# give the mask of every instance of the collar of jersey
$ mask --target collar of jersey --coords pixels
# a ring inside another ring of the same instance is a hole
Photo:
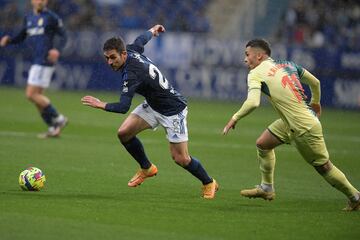
[[[130,59],[129,56],[130,55],[128,55],[124,65],[120,68],[120,71],[123,72],[128,64]]]
[[[46,8],[45,7],[42,11],[37,14],[34,13],[34,11],[31,11],[32,15],[37,16],[38,16],[47,12],[49,10]]]

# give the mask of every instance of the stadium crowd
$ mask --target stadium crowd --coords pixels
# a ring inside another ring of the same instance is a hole
[[[169,31],[196,32],[211,32],[211,25],[206,15],[206,11],[212,0],[192,0],[188,1],[176,0],[133,0],[129,1],[123,0],[64,0],[60,1],[49,0],[49,7],[63,19],[68,30],[79,30],[88,29],[100,31],[109,31],[117,28],[124,29],[143,29],[156,23],[164,24]],[[285,22],[276,30],[275,41],[285,44],[301,45],[312,48],[331,47],[342,48],[346,50],[360,50],[360,3],[356,0],[345,0],[341,1],[333,0],[322,1],[314,0],[295,0],[289,1],[289,8],[284,12],[281,22]],[[15,0],[0,0],[0,19],[2,31],[15,29],[21,25],[23,15],[29,5],[29,1]]]
[[[90,0],[49,0],[49,8],[58,14],[64,21],[68,30],[80,30],[85,29],[100,30],[104,31],[116,28],[131,29],[143,29],[156,23],[161,23],[166,25],[168,30],[173,31],[200,32],[206,32],[210,31],[210,24],[205,14],[207,6],[210,0],[192,0],[188,1],[176,0],[134,0],[130,1],[120,0],[116,1]],[[29,6],[29,1],[11,0],[0,0],[0,16],[1,28],[10,30],[21,25],[22,16]]]
[[[316,0],[297,0],[293,1],[290,1],[289,7],[283,15],[282,22],[286,23],[280,26],[276,34],[276,40],[286,44],[294,44],[306,46],[312,48],[316,48],[327,47],[332,48],[334,47],[352,51],[360,50],[360,5],[358,0],[341,0],[343,1],[333,0],[320,1]]]

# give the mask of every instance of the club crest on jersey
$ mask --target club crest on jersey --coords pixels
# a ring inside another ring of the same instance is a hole
[[[40,18],[37,23],[38,26],[42,26],[44,22],[43,18]]]

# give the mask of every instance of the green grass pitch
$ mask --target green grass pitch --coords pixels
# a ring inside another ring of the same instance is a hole
[[[138,166],[119,143],[116,137],[117,128],[124,119],[124,115],[109,113],[80,105],[80,98],[87,92],[47,92],[56,107],[69,117],[70,123],[59,139],[41,140],[36,138],[36,134],[46,129],[35,109],[26,99],[22,89],[0,87],[0,239],[128,239],[308,239],[360,239],[360,212],[345,213],[340,210],[347,204],[345,197],[327,184],[300,156],[292,146],[282,146],[277,149],[277,162],[275,176],[277,199],[271,202],[255,199],[247,199],[240,196],[239,191],[243,188],[252,187],[260,181],[255,145],[256,138],[277,116],[270,106],[263,106],[237,124],[237,128],[225,137],[220,134],[229,117],[239,108],[240,103],[202,101],[190,100],[188,122],[190,137],[189,147],[190,153],[200,159],[207,170],[221,185],[215,200],[208,201],[200,198],[200,182],[174,163],[170,158],[168,145],[164,132],[161,128],[154,132],[149,130],[140,134],[149,158],[158,166],[159,174],[136,188],[127,188],[127,182],[135,172]],[[325,137],[332,161],[342,170],[356,187],[360,189],[360,112],[324,109],[322,119]],[[46,188],[39,192],[23,192],[18,185],[18,174],[29,166],[36,166],[43,170],[47,177]],[[107,101],[117,101],[118,94],[100,92],[92,94]],[[143,99],[138,98],[133,101],[132,109]]]

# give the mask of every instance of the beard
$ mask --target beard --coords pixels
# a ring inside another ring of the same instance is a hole
[[[111,65],[112,70],[117,71],[121,68],[113,65]]]

